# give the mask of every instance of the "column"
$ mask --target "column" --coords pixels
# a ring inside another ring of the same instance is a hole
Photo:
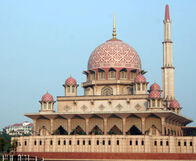
[[[54,129],[54,119],[52,117],[50,120],[50,133],[52,136]]]
[[[126,135],[126,118],[122,118],[123,124],[123,135]]]
[[[162,131],[162,136],[165,136],[165,117],[161,117],[161,121]]]
[[[85,122],[86,132],[87,136],[89,132],[89,118],[85,118]]]
[[[144,136],[145,132],[145,117],[143,117],[141,118],[142,122],[142,133]]]
[[[33,119],[33,123],[34,121],[33,126],[33,135],[36,136],[37,126],[37,119]]]
[[[107,135],[107,118],[104,118],[104,135]]]
[[[70,135],[71,131],[71,118],[68,118],[68,135]]]

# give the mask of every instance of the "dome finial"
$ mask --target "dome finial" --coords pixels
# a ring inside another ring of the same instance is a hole
[[[115,17],[115,12],[113,15],[113,35],[112,33],[113,39],[116,39],[116,30]]]

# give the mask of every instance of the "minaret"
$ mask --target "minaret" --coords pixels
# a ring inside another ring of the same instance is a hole
[[[174,95],[174,75],[173,58],[172,48],[171,33],[171,22],[169,14],[169,7],[170,6],[166,5],[165,12],[165,18],[163,22],[164,22],[164,33],[163,50],[163,61],[162,74],[163,98],[169,100],[174,100],[175,96]]]

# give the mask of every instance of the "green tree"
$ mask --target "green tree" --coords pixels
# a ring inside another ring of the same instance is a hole
[[[3,137],[0,137],[0,153],[3,153],[4,151],[5,146],[7,142]]]
[[[10,146],[11,151],[12,151],[16,152],[17,148],[18,145],[17,140],[14,139],[11,144],[11,148]]]

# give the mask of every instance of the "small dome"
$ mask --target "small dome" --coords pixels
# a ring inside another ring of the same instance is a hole
[[[137,75],[135,78],[135,82],[138,83],[145,83],[146,82],[146,78],[141,74]]]
[[[111,39],[102,44],[95,49],[90,56],[89,60],[88,61],[88,70],[92,70],[100,68],[128,68],[137,69],[141,70],[141,61],[139,56],[135,50],[130,46],[122,41],[117,39]]]
[[[53,96],[47,92],[47,93],[42,96],[42,101],[46,102],[50,102],[54,101],[53,98]]]
[[[65,85],[76,85],[77,83],[75,79],[71,76],[65,81]]]
[[[170,108],[180,108],[180,105],[178,101],[177,100],[173,100],[170,104]]]
[[[159,91],[155,90],[151,91],[149,94],[149,98],[161,98],[161,93]]]
[[[160,91],[160,87],[156,82],[154,83],[150,86],[150,91]]]

